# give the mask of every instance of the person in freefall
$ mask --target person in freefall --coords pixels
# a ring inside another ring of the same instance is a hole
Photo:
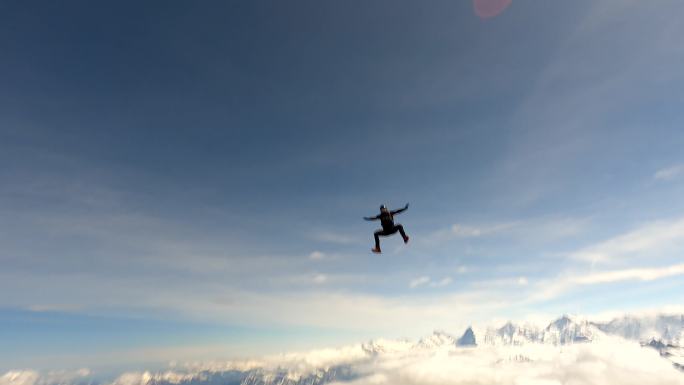
[[[381,253],[380,242],[379,237],[393,235],[398,231],[401,235],[405,243],[408,243],[409,238],[406,234],[402,225],[394,223],[394,215],[398,214],[408,209],[409,205],[408,202],[403,208],[395,210],[390,210],[384,205],[380,205],[380,214],[373,217],[364,217],[364,219],[369,221],[380,220],[381,222],[382,229],[378,230],[374,233],[375,247],[371,250],[375,253]]]

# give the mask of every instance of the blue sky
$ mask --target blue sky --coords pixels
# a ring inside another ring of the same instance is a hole
[[[379,336],[417,336],[438,327],[453,331],[472,323],[512,317],[641,310],[681,305],[684,240],[684,134],[681,107],[684,97],[682,2],[597,1],[543,2],[519,0],[496,17],[480,19],[470,2],[345,1],[153,3],[7,2],[0,5],[0,309],[0,368],[105,367],[171,360],[235,356],[335,344]],[[397,208],[408,201],[412,207],[399,217],[412,239],[405,247],[397,237],[383,239],[383,255],[370,254],[375,224],[360,219],[376,212],[381,202]]]

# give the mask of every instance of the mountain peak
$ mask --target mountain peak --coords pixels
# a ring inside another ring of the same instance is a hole
[[[566,344],[582,342],[589,342],[600,337],[603,333],[593,324],[586,321],[576,321],[566,314],[548,325],[544,331],[541,341],[557,344]]]
[[[454,345],[456,341],[455,337],[441,330],[435,330],[432,335],[421,339],[416,345],[421,348],[432,348],[444,346],[449,345]]]
[[[547,326],[547,330],[550,330],[553,326],[557,329],[562,329],[566,328],[574,322],[569,315],[565,314]]]
[[[459,346],[477,346],[475,334],[472,328],[473,327],[468,327],[462,336],[456,341],[456,345]]]
[[[394,340],[382,339],[373,339],[361,345],[361,349],[367,353],[371,355],[377,355],[383,353],[393,353],[407,350],[412,346],[411,342],[405,339]]]

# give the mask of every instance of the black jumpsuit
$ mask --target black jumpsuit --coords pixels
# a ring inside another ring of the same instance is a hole
[[[405,240],[407,237],[401,224],[395,224],[393,218],[394,215],[402,212],[406,210],[406,208],[395,210],[382,212],[375,217],[368,218],[376,220],[379,219],[381,222],[382,229],[378,230],[374,233],[375,245],[376,249],[380,248],[379,236],[388,236],[394,234],[398,231]]]

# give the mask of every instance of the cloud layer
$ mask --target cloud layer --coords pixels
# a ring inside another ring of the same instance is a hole
[[[613,384],[631,385],[644,384],[684,384],[684,377],[659,357],[655,351],[646,350],[634,344],[612,342],[605,344],[580,344],[562,348],[543,346],[534,346],[499,348],[463,348],[423,355],[390,357],[376,361],[369,365],[367,375],[351,383],[358,385],[382,384],[403,385],[421,385],[430,384],[451,385],[482,384],[493,385],[526,384],[549,385],[572,384],[594,384],[598,385]]]
[[[377,345],[385,348],[385,352],[370,354],[361,345],[339,349],[326,349],[303,354],[288,354],[263,360],[195,365],[160,373],[142,372],[124,373],[109,383],[117,385],[182,384],[209,384],[221,377],[226,384],[240,383],[240,378],[231,379],[227,373],[238,371],[250,372],[251,378],[256,384],[269,384],[282,379],[289,384],[297,384],[311,380],[314,384],[357,385],[424,385],[428,384],[451,385],[505,385],[516,384],[551,385],[570,384],[603,385],[607,384],[638,385],[648,384],[679,385],[684,384],[684,376],[654,350],[642,347],[635,343],[617,339],[609,339],[599,342],[560,346],[533,344],[518,346],[487,346],[472,348],[445,346],[432,349],[412,350],[398,342],[379,341]],[[0,385],[47,385],[83,383],[88,371],[49,373],[42,375],[34,371],[11,371],[0,377]],[[332,369],[345,373],[341,382],[330,375]],[[324,376],[329,376],[334,382],[326,381]]]

